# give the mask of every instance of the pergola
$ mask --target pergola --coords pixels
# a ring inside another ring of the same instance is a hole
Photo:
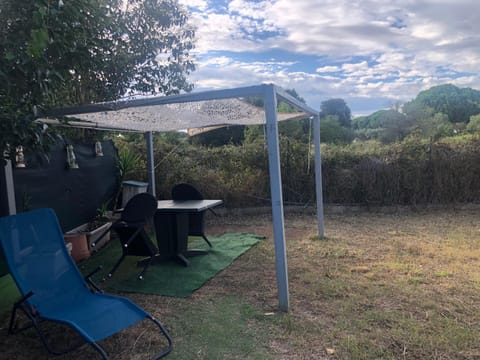
[[[316,195],[317,205],[318,235],[322,238],[324,233],[322,186],[320,142],[320,128],[319,113],[296,99],[280,88],[272,84],[263,84],[255,86],[199,92],[168,96],[160,96],[79,106],[52,110],[36,121],[52,124],[106,130],[133,131],[144,132],[147,143],[147,158],[149,190],[155,196],[155,188],[153,146],[152,132],[199,129],[229,125],[243,125],[266,124],[266,134],[268,151],[274,240],[279,307],[283,311],[289,311],[289,297],[282,189],[278,135],[278,121],[303,117],[312,117],[314,126]],[[297,109],[299,113],[277,114],[277,103],[280,99]],[[261,97],[265,101],[263,110],[239,100],[246,97]],[[73,118],[66,123],[62,118]]]

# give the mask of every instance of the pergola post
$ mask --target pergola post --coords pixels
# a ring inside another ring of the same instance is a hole
[[[149,193],[156,197],[155,176],[155,169],[153,149],[153,134],[151,131],[145,133],[146,146],[147,154],[147,162],[148,184],[149,182],[148,191]]]
[[[320,123],[319,114],[313,116],[314,128],[315,157],[315,175],[316,193],[317,211],[318,233],[319,238],[322,239],[324,238],[324,219],[323,196],[322,173],[321,151],[320,144]]]
[[[279,310],[287,312],[289,309],[289,298],[288,279],[284,222],[282,187],[278,135],[277,112],[277,101],[274,85],[264,85],[264,106],[266,118],[267,139],[268,149],[271,196],[272,207],[273,227],[275,251],[277,283],[279,303]]]
[[[2,199],[0,206],[0,216],[12,215],[16,214],[16,208],[14,186],[12,164],[11,160],[6,160],[6,164],[0,169],[0,177],[1,175],[0,184],[0,194]]]

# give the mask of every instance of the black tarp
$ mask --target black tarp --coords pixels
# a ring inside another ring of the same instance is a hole
[[[67,165],[67,157],[66,146],[69,141],[61,141],[51,148],[48,162],[40,157],[26,156],[27,168],[15,168],[13,172],[17,212],[45,207],[49,207],[54,209],[59,219],[61,227],[64,232],[93,219],[97,215],[97,210],[104,204],[113,205],[113,200],[119,187],[119,173],[115,162],[116,150],[112,141],[101,141],[104,156],[95,156],[95,144],[73,144],[74,150],[79,169],[69,169]]]
[[[7,192],[5,180],[5,167],[0,163],[0,216],[6,216],[9,212],[7,198]],[[8,273],[7,267],[4,259],[3,258],[3,254],[0,248],[0,277]]]

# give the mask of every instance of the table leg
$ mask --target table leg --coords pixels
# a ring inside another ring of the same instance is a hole
[[[174,260],[185,266],[188,266],[190,262],[187,258],[188,257],[207,254],[207,250],[200,250],[196,249],[188,250],[189,215],[190,214],[184,212],[178,213],[172,212],[174,213],[156,213],[154,217],[155,228],[159,252],[159,256],[154,259],[155,262],[170,259]]]
[[[186,266],[188,266],[189,261],[185,258],[189,257],[201,255],[207,255],[208,251],[200,249],[188,249],[189,220],[189,213],[176,213],[177,238],[177,242],[178,246],[177,251],[177,256],[181,258],[180,262],[187,262]]]

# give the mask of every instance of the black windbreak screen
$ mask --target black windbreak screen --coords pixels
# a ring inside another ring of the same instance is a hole
[[[102,204],[108,204],[110,209],[113,204],[113,200],[119,187],[119,174],[115,162],[116,150],[112,141],[101,141],[104,156],[95,156],[95,144],[73,144],[75,156],[79,167],[78,169],[69,169],[67,165],[67,154],[65,142],[58,143],[51,149],[49,162],[36,157],[27,156],[26,160],[27,168],[15,168],[13,172],[17,212],[46,207],[50,207],[54,209],[58,217],[63,231],[65,232],[94,218]]]

